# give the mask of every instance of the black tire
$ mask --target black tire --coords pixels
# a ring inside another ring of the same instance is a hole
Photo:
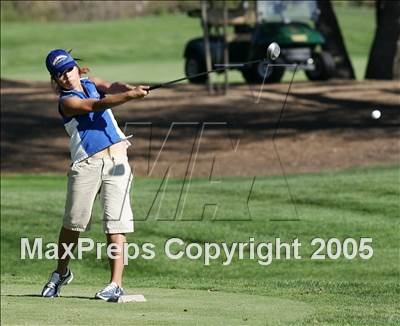
[[[326,52],[319,53],[313,53],[312,57],[315,66],[315,70],[306,70],[305,73],[309,80],[314,81],[320,81],[327,80],[334,76],[336,68],[334,60],[330,53]]]
[[[252,65],[248,68],[242,70],[242,74],[247,83],[254,84],[258,84],[263,82],[264,78],[266,83],[276,83],[280,82],[282,78],[285,71],[285,67],[269,66],[268,67],[267,75],[265,78],[265,75],[268,63],[279,63],[277,62],[261,62],[256,64]]]
[[[208,76],[208,75],[201,76],[193,78],[190,78],[190,76],[206,71],[206,66],[205,59],[200,56],[201,55],[196,54],[192,54],[187,57],[186,56],[185,67],[185,73],[186,77],[188,77],[189,82],[197,84],[203,84],[207,82]]]

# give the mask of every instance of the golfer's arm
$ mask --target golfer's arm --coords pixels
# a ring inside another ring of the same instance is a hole
[[[111,83],[96,77],[91,78],[91,79],[95,84],[97,89],[106,94],[115,94],[127,91],[133,89],[133,86],[124,83],[118,82]]]
[[[61,108],[65,116],[72,116],[85,114],[96,111],[100,111],[117,106],[126,102],[134,98],[132,96],[128,91],[116,94],[108,95],[101,99],[81,99],[77,97],[68,97],[62,100],[61,104]]]

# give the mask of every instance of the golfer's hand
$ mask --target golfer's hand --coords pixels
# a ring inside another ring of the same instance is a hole
[[[128,93],[131,98],[142,98],[147,95],[149,94],[149,86],[144,86],[140,85],[140,86],[133,87]]]
[[[134,86],[129,85],[124,83],[118,82],[113,82],[108,88],[108,93],[113,94],[119,93],[121,92],[125,92],[134,89]]]

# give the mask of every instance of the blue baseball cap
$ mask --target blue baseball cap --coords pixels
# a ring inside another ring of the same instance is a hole
[[[46,58],[46,65],[47,69],[52,76],[58,76],[62,74],[68,69],[72,67],[77,66],[77,64],[73,57],[70,54],[70,53],[65,50],[61,49],[56,49],[49,52],[49,53]]]

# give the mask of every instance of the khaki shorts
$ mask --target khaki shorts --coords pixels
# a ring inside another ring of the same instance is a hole
[[[93,204],[98,193],[103,207],[103,226],[104,232],[109,234],[118,233],[126,233],[133,232],[134,228],[133,223],[133,216],[130,203],[130,189],[133,177],[127,156],[117,157],[113,157],[107,156],[102,158],[90,158],[72,165],[68,173],[68,186],[63,225],[66,229],[77,231],[89,231]]]

